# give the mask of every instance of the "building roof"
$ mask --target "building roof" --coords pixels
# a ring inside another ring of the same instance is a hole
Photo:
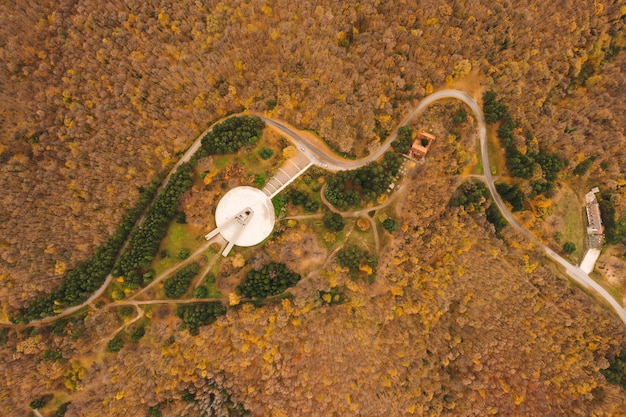
[[[435,136],[426,132],[420,131],[418,134],[418,135],[430,140],[431,141],[435,140]]]
[[[586,209],[588,221],[588,225],[589,225],[588,229],[594,233],[602,233],[602,224],[601,215],[598,202],[596,200],[595,202],[586,204]]]
[[[591,248],[600,248],[604,242],[603,229],[600,209],[598,201],[595,195],[600,190],[596,187],[585,195],[586,205],[585,207],[588,221],[587,232],[589,236],[589,244]]]
[[[420,144],[419,141],[415,141],[412,145],[411,150],[415,152],[416,151],[425,154],[428,152],[429,147],[425,147]]]
[[[220,233],[227,241],[232,242],[238,246],[253,246],[261,242],[269,236],[273,229],[275,221],[275,214],[273,204],[267,195],[262,190],[247,186],[240,186],[232,189],[225,194],[219,202],[216,210],[215,217],[216,225],[218,228],[232,222],[233,218],[249,207],[253,213],[243,229],[241,229],[241,223],[233,222],[230,226],[226,226]]]
[[[416,155],[421,156],[425,156],[428,152],[435,138],[434,136],[428,133],[419,131],[417,139],[413,141],[409,155],[411,156]],[[428,142],[426,146],[422,146],[420,137],[427,140]]]

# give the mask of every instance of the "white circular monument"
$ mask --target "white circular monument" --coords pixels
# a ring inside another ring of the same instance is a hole
[[[275,214],[273,205],[269,197],[262,190],[247,186],[240,186],[229,191],[222,197],[217,206],[215,216],[216,226],[223,238],[233,245],[248,247],[253,246],[261,242],[271,234],[275,223]]]

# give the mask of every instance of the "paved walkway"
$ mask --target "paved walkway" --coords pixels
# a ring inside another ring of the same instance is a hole
[[[480,145],[485,181],[496,204],[505,219],[524,236],[537,245],[545,254],[564,267],[567,274],[575,281],[584,287],[595,290],[616,312],[626,325],[626,310],[601,286],[596,282],[580,267],[571,264],[543,243],[534,235],[523,227],[510,212],[495,189],[494,178],[491,172],[487,142],[487,132],[482,110],[469,94],[456,90],[442,90],[425,97],[414,110],[410,112],[399,126],[403,126],[433,103],[439,100],[455,98],[467,104],[475,115],[480,138]],[[305,138],[284,123],[264,117],[261,118],[271,127],[277,129],[298,147],[298,153],[284,164],[266,185],[263,192],[271,198],[285,188],[314,163],[332,171],[357,168],[381,157],[397,136],[397,131],[393,132],[384,144],[365,158],[356,160],[348,160],[336,156],[325,146],[319,146],[317,138],[311,143],[309,135]],[[109,275],[100,289],[82,304],[67,309],[57,315],[22,325],[16,325],[8,321],[0,321],[0,325],[18,328],[43,325],[68,315],[87,305],[102,294],[113,278]],[[186,153],[183,160],[189,157],[199,146],[203,133]]]
[[[587,251],[580,265],[580,267],[586,274],[590,274],[593,270],[595,266],[595,264],[601,253],[600,249],[596,249],[592,248]]]
[[[272,178],[268,181],[262,191],[270,198],[272,198],[279,193],[310,167],[313,163],[306,154],[305,151],[298,150],[298,153],[293,157],[289,159],[280,167],[278,169]]]

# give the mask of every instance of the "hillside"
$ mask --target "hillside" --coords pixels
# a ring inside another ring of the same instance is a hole
[[[0,188],[3,192],[0,229],[0,319],[6,319],[37,296],[50,293],[74,267],[105,241],[153,178],[170,170],[180,155],[211,122],[240,109],[258,111],[314,131],[341,152],[362,157],[378,147],[418,101],[434,91],[451,86],[467,91],[479,101],[485,91],[496,91],[516,122],[515,142],[521,149],[536,145],[569,161],[558,179],[577,196],[598,184],[614,206],[616,223],[626,225],[626,143],[623,98],[626,93],[625,5],[615,2],[517,2],[366,1],[361,3],[265,1],[187,2],[62,0],[58,2],[0,4],[4,22],[0,29]],[[105,351],[107,336],[123,323],[116,308],[97,310],[65,326],[10,330],[0,363],[0,411],[28,410],[28,403],[49,392],[67,391],[68,415],[145,415],[149,407],[162,404],[163,415],[196,415],[221,392],[256,415],[483,415],[496,413],[504,415],[617,415],[626,405],[626,394],[599,373],[608,366],[606,358],[626,345],[626,332],[620,321],[579,288],[570,285],[530,244],[505,227],[503,240],[496,237],[486,218],[448,205],[475,144],[473,119],[460,126],[450,125],[459,105],[440,103],[421,119],[441,137],[425,164],[416,167],[395,208],[400,228],[389,237],[380,256],[376,284],[353,283],[331,263],[299,284],[293,299],[262,307],[233,309],[195,336],[178,330],[173,306],[154,307],[146,338],[114,355]],[[320,305],[318,293],[335,281],[347,288],[345,304]],[[197,226],[206,197],[193,191],[186,195]],[[68,362],[43,360],[46,350],[59,351]],[[271,249],[298,268],[298,254]],[[595,156],[587,173],[574,174],[576,165]],[[623,261],[624,245],[616,244],[611,255]],[[196,393],[197,402],[180,401],[184,391]],[[306,253],[328,254],[320,242]],[[458,144],[447,136],[455,128]]]

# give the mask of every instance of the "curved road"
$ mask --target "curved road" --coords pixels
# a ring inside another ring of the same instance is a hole
[[[508,209],[496,190],[488,156],[486,127],[482,111],[479,106],[469,94],[458,90],[442,90],[428,96],[401,122],[400,127],[405,125],[417,115],[422,113],[426,108],[436,101],[444,99],[458,99],[467,105],[475,115],[478,124],[481,146],[481,154],[485,181],[495,202],[504,218],[523,235],[537,245],[545,254],[564,267],[568,275],[579,284],[588,289],[592,289],[603,298],[615,311],[626,325],[626,311],[606,290],[592,279],[579,267],[571,264],[558,254],[544,244],[534,235],[522,227]],[[255,114],[263,119],[267,125],[279,131],[288,137],[293,143],[302,148],[313,163],[329,170],[346,170],[358,168],[381,157],[389,149],[391,142],[397,138],[397,130],[389,137],[383,145],[374,152],[366,157],[358,160],[348,160],[337,156],[318,139],[311,135],[306,138],[296,129],[284,122],[269,118],[261,114]],[[57,315],[16,327],[23,327],[44,324],[73,313],[91,302],[103,293],[112,278],[109,276],[102,287],[97,291],[83,304],[69,308]],[[200,146],[202,137],[216,124],[214,124],[204,132],[200,134],[181,159],[174,167],[170,174],[182,163],[187,161]],[[237,115],[232,115],[220,120],[217,123]],[[0,322],[4,325],[15,325],[9,322]],[[169,179],[169,174],[165,182]]]
[[[557,253],[544,244],[540,240],[521,225],[508,209],[496,190],[489,159],[486,126],[481,108],[469,94],[458,90],[441,90],[427,97],[407,116],[399,126],[404,126],[417,115],[422,113],[429,106],[435,102],[444,99],[458,99],[467,105],[473,112],[477,120],[480,138],[481,154],[485,181],[495,202],[504,218],[508,221],[510,225],[538,246],[545,254],[564,267],[568,275],[576,282],[585,288],[592,289],[603,298],[615,311],[626,325],[626,310],[601,286],[579,267],[571,264]],[[332,170],[341,170],[354,169],[379,158],[388,150],[392,141],[396,139],[397,131],[393,133],[381,147],[367,157],[357,160],[347,160],[336,156],[330,150],[317,146],[311,146],[308,140],[300,136],[294,129],[285,123],[264,117],[262,117],[266,123],[290,137],[293,142],[305,148],[316,164]]]
[[[113,279],[112,275],[108,274],[101,287],[92,294],[89,298],[79,305],[69,307],[58,314],[53,316],[49,316],[41,319],[32,321],[26,324],[16,324],[9,321],[0,321],[0,325],[9,325],[16,328],[24,328],[34,326],[41,326],[72,314],[90,304],[102,295]],[[182,164],[189,161],[201,145],[201,139],[219,123],[236,115],[229,115],[215,122],[199,135],[191,146],[186,151],[176,164],[172,168],[168,174],[164,179],[157,193],[161,191],[167,184],[171,177]],[[143,214],[137,222],[138,228],[143,224],[144,218]]]

